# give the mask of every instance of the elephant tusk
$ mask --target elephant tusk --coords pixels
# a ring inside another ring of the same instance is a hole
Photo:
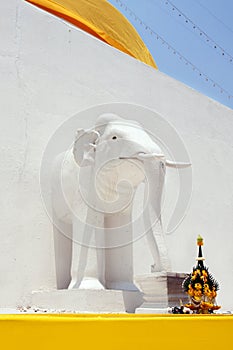
[[[133,159],[140,160],[153,159],[153,158],[157,159],[161,159],[165,157],[163,154],[151,153],[147,153],[139,152],[131,156],[124,157],[124,156],[118,158],[121,159]]]
[[[192,165],[191,163],[175,162],[168,160],[166,160],[166,166],[174,168],[186,168],[191,166]]]
[[[118,159],[135,159],[142,160],[159,159],[163,159],[165,160],[165,156],[163,154],[151,153],[147,153],[139,152],[139,153],[132,155],[134,156],[125,157],[121,157]],[[173,168],[186,168],[191,166],[193,164],[189,163],[179,162],[175,162],[168,160],[165,161],[165,162],[166,166]]]
[[[166,157],[162,154],[152,153],[150,153],[146,154],[148,153],[139,152],[137,155],[138,158],[143,160],[144,159],[158,158],[160,159]]]

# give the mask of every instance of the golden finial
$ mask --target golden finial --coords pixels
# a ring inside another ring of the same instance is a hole
[[[204,243],[203,242],[203,238],[199,235],[198,234],[197,240],[197,244],[198,246],[202,246]]]

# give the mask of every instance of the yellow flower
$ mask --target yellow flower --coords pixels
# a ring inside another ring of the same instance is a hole
[[[195,270],[192,274],[192,278],[190,279],[195,280],[199,274],[200,277],[201,273],[199,269]]]
[[[212,296],[214,299],[217,295],[216,291],[214,289],[212,292]]]
[[[206,290],[204,294],[209,298],[211,298],[211,292],[207,291]]]
[[[208,274],[206,270],[202,270],[202,276],[208,277]]]
[[[207,282],[208,272],[207,274],[206,270],[202,270],[202,276],[200,278],[205,282]]]
[[[185,307],[192,309],[190,310],[194,310],[197,308],[192,304],[185,304]]]
[[[212,309],[213,305],[212,303],[205,302],[201,302],[201,306],[200,304],[201,309],[207,310]]]
[[[194,294],[194,292],[193,288],[191,288],[188,290],[188,294],[191,296],[195,295]]]
[[[201,290],[202,289],[202,285],[199,283],[195,283],[194,287],[196,288],[194,289]]]
[[[221,306],[214,305],[212,308],[212,310],[217,310],[221,308]]]
[[[203,296],[202,295],[202,291],[200,290],[196,291],[194,291],[194,296],[199,297]]]
[[[199,277],[202,279],[204,283],[207,282],[207,278],[204,276]]]
[[[195,295],[194,298],[195,301],[200,301],[202,297],[203,296],[199,296]]]

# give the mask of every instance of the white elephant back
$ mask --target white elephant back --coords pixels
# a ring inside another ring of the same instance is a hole
[[[64,152],[58,155],[55,159],[53,167],[52,182],[52,202],[53,210],[57,218],[63,222],[71,224],[72,222],[72,217],[75,215],[85,218],[86,214],[86,206],[84,202],[80,191],[79,182],[80,168],[75,161],[72,150],[68,150],[67,152]]]

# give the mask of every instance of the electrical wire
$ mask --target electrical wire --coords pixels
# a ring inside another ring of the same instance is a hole
[[[209,15],[216,19],[219,23],[220,23],[227,29],[232,33],[233,33],[233,30],[227,25],[211,11],[204,5],[199,1],[197,0],[193,0],[197,3],[206,11],[210,14]]]
[[[172,12],[176,12],[177,13],[179,17],[183,18],[185,22],[187,25],[191,25],[191,27],[195,32],[199,34],[199,37],[202,37],[205,42],[211,47],[216,50],[218,50],[222,57],[229,61],[229,62],[233,64],[233,56],[231,55],[223,48],[203,30],[196,24],[187,16],[176,6],[169,0],[164,0],[165,5],[170,5],[170,8]]]
[[[147,24],[139,17],[121,0],[113,0],[122,8],[137,22],[147,31],[149,32],[151,36],[153,36],[165,46],[166,46],[168,50],[172,51],[174,55],[178,56],[180,60],[184,62],[187,66],[191,67],[193,71],[194,71],[207,82],[209,82],[212,86],[212,87],[216,88],[221,92],[219,93],[224,94],[229,98],[227,99],[232,99],[233,95],[210,77],[206,74],[201,71],[201,70],[182,54],[171,45],[161,36],[157,33]]]

